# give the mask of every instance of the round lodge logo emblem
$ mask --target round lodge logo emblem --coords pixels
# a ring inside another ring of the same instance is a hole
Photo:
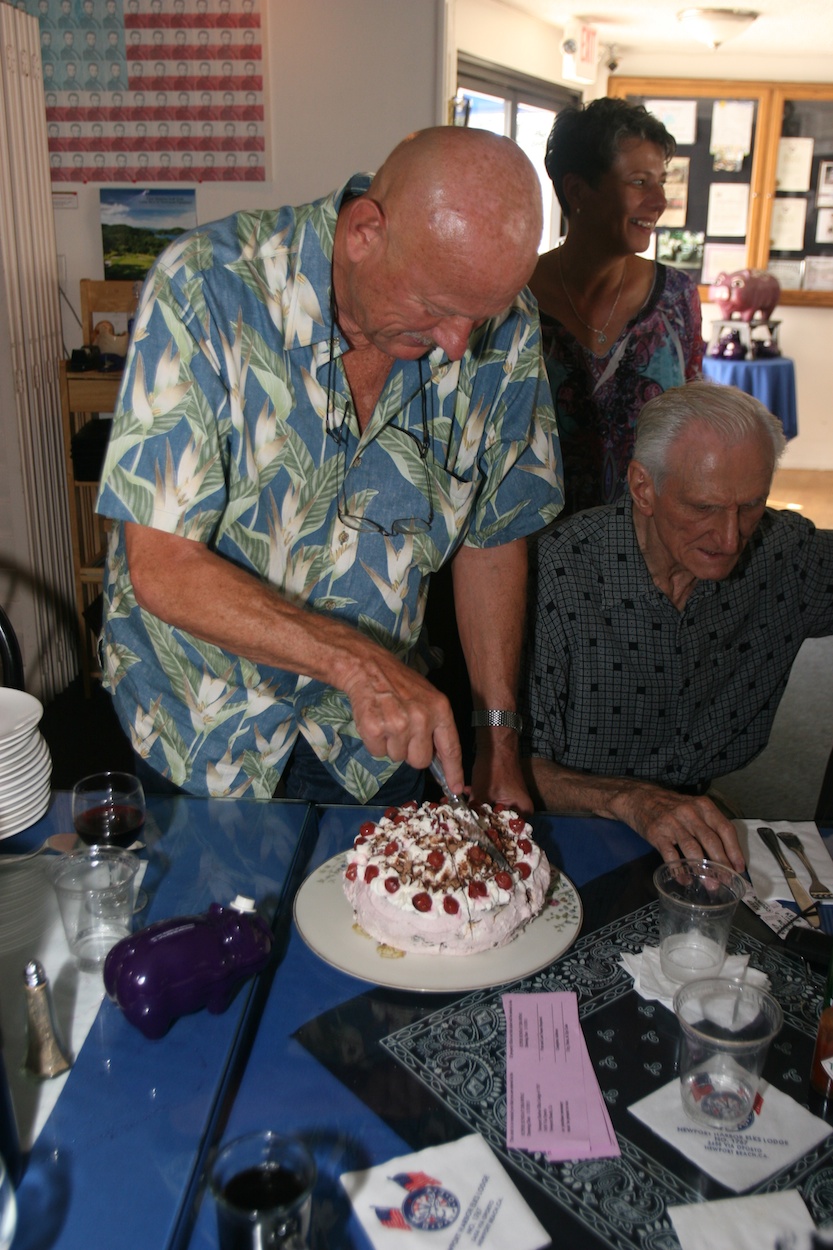
[[[423,1173],[402,1173],[389,1178],[408,1191],[400,1207],[374,1207],[377,1217],[385,1227],[404,1230],[437,1231],[448,1228],[460,1215],[460,1203],[456,1196],[442,1186],[441,1182]]]

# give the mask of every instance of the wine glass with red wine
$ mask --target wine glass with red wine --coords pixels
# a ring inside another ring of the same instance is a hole
[[[72,797],[72,818],[75,829],[82,842],[89,846],[113,846],[126,849],[141,837],[146,811],[144,791],[138,778],[130,774],[119,772],[104,772],[85,777],[74,785]]]
[[[141,839],[146,813],[145,794],[141,783],[136,776],[123,772],[109,771],[87,776],[74,785],[72,795],[72,817],[75,830],[82,842],[89,846],[106,846],[127,849]],[[135,910],[140,910],[148,900],[144,890],[137,890]]]

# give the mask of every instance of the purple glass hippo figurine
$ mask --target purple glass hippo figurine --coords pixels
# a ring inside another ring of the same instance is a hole
[[[737,314],[742,321],[750,322],[757,312],[762,320],[770,318],[777,304],[780,294],[780,284],[772,274],[760,269],[745,269],[728,274],[721,272],[709,289],[709,300],[717,305],[723,318],[728,320]]]
[[[231,908],[212,903],[207,913],[161,920],[118,942],[108,953],[104,967],[104,983],[107,994],[121,1008],[129,1021],[151,1040],[162,1037],[178,1017],[205,1008],[216,1015],[227,1009],[239,984],[261,970],[268,961],[272,944],[272,933],[266,921],[252,910],[250,901],[237,899]]]

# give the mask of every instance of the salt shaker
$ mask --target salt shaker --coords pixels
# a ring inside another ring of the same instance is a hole
[[[67,1071],[71,1065],[70,1060],[61,1044],[54,1020],[48,979],[39,960],[31,960],[26,966],[23,974],[27,1019],[27,1048],[24,1066],[26,1072],[39,1079],[50,1079]]]

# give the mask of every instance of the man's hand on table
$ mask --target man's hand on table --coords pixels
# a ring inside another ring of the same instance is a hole
[[[537,805],[553,813],[590,813],[627,824],[659,851],[666,863],[682,858],[707,858],[727,865],[740,872],[744,870],[745,864],[734,826],[707,796],[685,796],[650,782],[632,778],[604,777],[582,774],[539,756],[523,761]]]
[[[686,796],[655,786],[637,783],[639,787],[625,801],[626,808],[632,814],[620,817],[660,852],[666,863],[681,858],[707,858],[730,866],[740,873],[744,870],[745,863],[734,826],[721,812],[708,796]]]

